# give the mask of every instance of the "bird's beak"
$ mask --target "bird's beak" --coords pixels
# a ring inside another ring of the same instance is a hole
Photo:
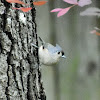
[[[64,55],[60,57],[67,59],[66,58],[66,56]]]

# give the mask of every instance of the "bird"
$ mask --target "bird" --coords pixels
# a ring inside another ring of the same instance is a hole
[[[39,47],[33,44],[32,43],[33,46],[38,48],[39,58],[40,63],[47,66],[51,66],[59,62],[60,58],[66,58],[66,55],[65,57],[64,52],[61,47],[57,44],[56,45],[56,46],[53,45],[49,43],[45,43],[40,37],[41,42],[42,40],[42,45]]]

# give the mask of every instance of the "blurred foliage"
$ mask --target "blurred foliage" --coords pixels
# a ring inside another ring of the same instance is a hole
[[[60,0],[59,1],[53,0],[49,0],[47,4],[48,5],[40,6],[42,7],[37,7],[37,30],[38,34],[45,42],[49,42],[53,44],[58,43],[64,50],[67,57],[67,59],[61,59],[59,63],[55,66],[49,67],[51,66],[42,66],[42,76],[47,96],[47,100],[100,100],[100,41],[100,37],[95,35],[96,34],[90,34],[90,32],[96,25],[100,28],[99,24],[100,24],[99,20],[100,18],[98,18],[91,16],[90,17],[84,16],[85,17],[80,16],[80,12],[87,8],[87,6],[82,8],[76,7],[75,7],[68,12],[68,13],[63,16],[59,18],[56,17],[56,13],[50,13],[50,10],[60,7],[67,7],[68,5]],[[93,0],[93,4],[89,6],[93,6],[96,5],[96,1],[94,2]]]

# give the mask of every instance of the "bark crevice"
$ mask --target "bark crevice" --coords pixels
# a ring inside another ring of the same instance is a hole
[[[20,97],[22,99],[20,100],[24,100],[22,98],[21,89],[19,87],[18,82],[16,78],[16,74],[15,67],[13,64],[12,69],[12,71],[14,79],[16,86],[17,89]]]
[[[24,89],[23,80],[23,70],[22,66],[23,68],[22,62],[21,60],[20,65],[19,69],[20,68],[19,70],[20,74],[20,78],[22,86],[23,91],[24,93]]]
[[[10,100],[9,91],[8,87],[9,89],[9,78],[10,80],[9,75],[9,67],[11,66],[8,66],[7,73],[8,81],[7,82],[7,86],[5,92],[7,100]]]

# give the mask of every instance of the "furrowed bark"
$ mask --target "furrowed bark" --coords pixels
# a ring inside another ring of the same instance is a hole
[[[31,43],[38,45],[38,40],[36,30],[36,23],[35,19],[36,15],[36,11],[33,5],[31,5],[33,8],[32,10],[26,13],[23,12],[18,10],[13,10],[12,7],[19,7],[22,5],[16,4],[10,4],[8,3],[4,0],[0,0],[0,100],[2,99],[3,100],[46,100],[46,96],[44,91],[43,84],[41,81],[41,73],[39,67],[38,49],[33,47],[32,47]],[[30,4],[30,0],[27,0],[27,3]]]

